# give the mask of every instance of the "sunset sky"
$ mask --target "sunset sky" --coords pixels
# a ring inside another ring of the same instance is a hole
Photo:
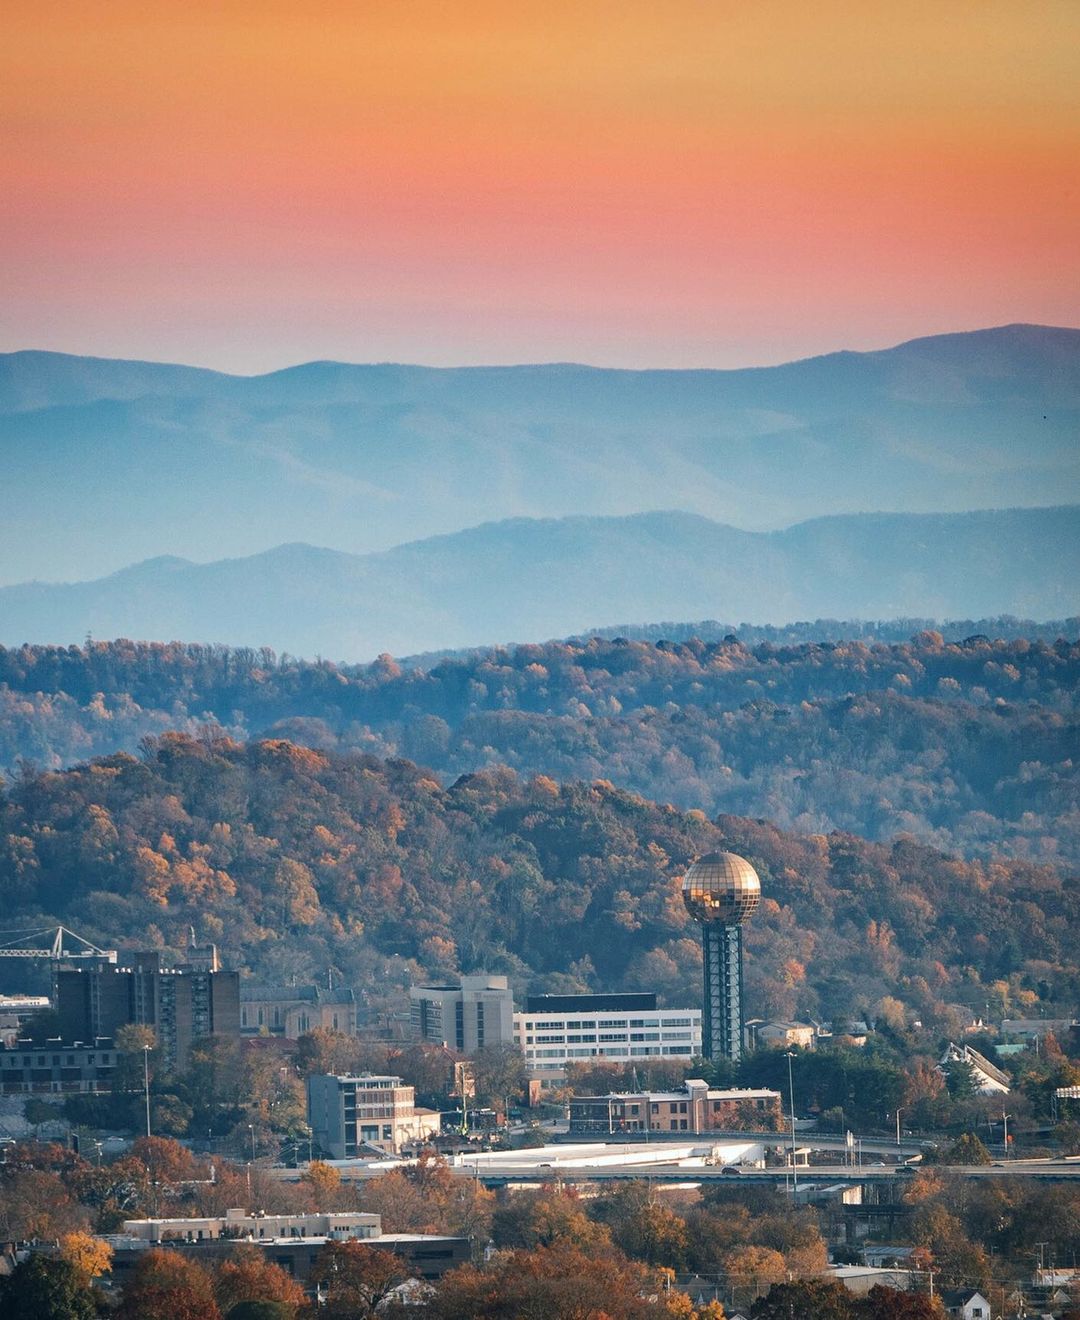
[[[626,366],[743,366],[840,348],[874,348],[922,334],[1018,321],[1080,326],[1080,4],[1075,0],[752,0],[624,0],[322,3],[39,0],[5,6],[0,24],[0,351],[29,347],[186,361],[247,372],[314,358],[462,363],[569,359]]]

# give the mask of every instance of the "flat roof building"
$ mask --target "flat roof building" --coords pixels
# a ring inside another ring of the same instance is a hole
[[[232,1208],[220,1216],[136,1219],[123,1222],[123,1232],[125,1236],[156,1244],[171,1241],[211,1241],[223,1238],[235,1241],[290,1238],[320,1237],[338,1240],[366,1240],[381,1236],[381,1218],[379,1214],[364,1212],[323,1212],[292,1214],[254,1214],[243,1208]]]
[[[0,1041],[9,1042],[18,1038],[26,1021],[38,1013],[49,1009],[51,1001],[45,996],[19,995],[0,995]]]
[[[531,1076],[546,1084],[563,1080],[568,1063],[595,1062],[624,1063],[660,1058],[690,1059],[702,1054],[702,1011],[695,1009],[657,1009],[655,994],[629,995],[542,996],[529,998],[527,1012],[514,1014],[514,1033]]]
[[[507,977],[500,975],[475,974],[461,977],[457,985],[414,986],[410,988],[410,1023],[414,1039],[440,1045],[460,1053],[472,1053],[487,1046],[511,1043],[513,1039],[513,998]]]
[[[213,1034],[240,1035],[239,975],[220,968],[214,946],[188,949],[188,961],[173,966],[167,965],[160,950],[144,951],[132,955],[127,965],[104,965],[78,969],[60,968],[56,974],[56,1007],[60,1022],[60,1036],[65,1041],[92,1041],[99,1037],[115,1037],[120,1028],[133,1023],[152,1027],[166,1068],[186,1068],[193,1040]]]
[[[109,1279],[114,1287],[123,1286],[146,1251],[158,1247],[177,1251],[196,1261],[211,1267],[228,1258],[240,1243],[260,1248],[268,1261],[276,1265],[309,1289],[315,1264],[326,1242],[343,1240],[339,1234],[291,1233],[285,1236],[241,1238],[239,1244],[228,1235],[211,1238],[166,1237],[157,1242],[135,1235],[124,1233],[102,1237],[113,1250]],[[449,1270],[468,1263],[471,1253],[471,1243],[467,1237],[400,1233],[363,1238],[363,1246],[388,1251],[401,1258],[410,1276],[430,1282],[436,1282]],[[44,1250],[54,1253],[57,1248],[50,1243]],[[328,1219],[337,1220],[341,1216],[329,1215]]]
[[[439,1112],[415,1108],[415,1092],[412,1086],[404,1085],[399,1077],[386,1075],[345,1075],[313,1074],[307,1078],[307,1119],[317,1146],[333,1160],[352,1160],[363,1154],[366,1148],[397,1155],[404,1147],[428,1141],[440,1133]]]
[[[598,1096],[574,1096],[569,1103],[569,1133],[580,1136],[622,1133],[682,1133],[699,1135],[716,1131],[780,1131],[783,1126],[780,1092],[764,1089],[710,1089],[702,1079],[689,1079],[681,1089],[659,1092],[615,1093]]]
[[[35,1043],[28,1040],[17,1040],[0,1047],[0,1094],[92,1093],[112,1091],[119,1056],[112,1039],[105,1037],[89,1043],[77,1042],[65,1045],[58,1039]]]

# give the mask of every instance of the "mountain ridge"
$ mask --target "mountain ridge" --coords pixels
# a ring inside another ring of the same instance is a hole
[[[294,363],[265,372],[245,374],[166,360],[106,357],[55,350],[29,348],[0,353],[0,391],[5,383],[3,379],[7,365],[24,363],[138,369],[148,372],[177,372],[208,381],[262,382],[297,372],[328,369],[367,370],[398,370],[434,373],[510,373],[555,370],[622,374],[631,376],[648,375],[682,376],[704,374],[727,376],[748,372],[767,372],[842,359],[860,359],[880,357],[921,348],[949,346],[959,343],[994,342],[1006,338],[1044,341],[1049,337],[1069,337],[1080,341],[1080,327],[1048,325],[1025,322],[1010,322],[966,331],[945,332],[911,338],[877,349],[838,349],[772,364],[719,368],[700,366],[677,368],[633,368],[571,360],[529,361],[511,364],[479,364],[444,366],[390,359],[356,362],[345,359],[315,359]],[[0,410],[9,411],[12,405],[0,395]],[[101,395],[104,399],[123,396]]]
[[[197,563],[158,556],[99,579],[53,585],[32,582],[0,589],[0,643],[69,643],[90,635],[225,642],[356,661],[387,651],[398,654],[573,635],[599,618],[717,617],[778,624],[805,617],[974,617],[1013,614],[1028,617],[1066,617],[1080,609],[1080,506],[1064,505],[1036,510],[1011,509],[928,515],[876,514],[822,517],[775,532],[748,531],[683,511],[558,519],[506,519],[364,555],[292,541],[254,555]]]
[[[1045,506],[1080,498],[1080,330],[1018,326],[914,340],[890,349],[825,355],[775,367],[642,371],[571,365],[445,368],[397,365],[307,364],[258,377],[231,377],[205,369],[48,356],[0,359],[0,583],[96,577],[161,554],[193,559],[242,557],[289,539],[365,554],[509,517],[623,516],[660,508],[680,509],[751,530],[777,529],[815,517],[884,508],[906,513]]]

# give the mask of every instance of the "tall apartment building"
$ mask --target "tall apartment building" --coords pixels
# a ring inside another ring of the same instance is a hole
[[[166,1068],[186,1068],[193,1040],[212,1034],[240,1035],[239,975],[221,969],[214,946],[189,949],[187,962],[167,967],[159,950],[135,953],[127,965],[105,965],[78,969],[62,968],[55,974],[56,1003],[62,1041],[93,1041],[99,1037],[114,1038],[121,1027],[135,1023],[153,1028]]]
[[[458,985],[410,987],[410,1014],[413,1038],[438,1044],[461,1053],[470,1053],[485,1046],[510,1043],[514,1040],[513,996],[506,976],[478,974],[461,977]]]
[[[405,1085],[397,1076],[314,1074],[307,1078],[307,1118],[315,1143],[333,1160],[353,1159],[363,1155],[365,1146],[396,1154],[405,1146],[428,1140],[440,1132],[440,1116],[436,1111],[415,1108],[415,1088]]]
[[[532,1077],[549,1084],[563,1080],[569,1062],[604,1062],[621,1063],[667,1057],[690,1058],[700,1056],[702,1045],[702,1013],[695,1009],[657,1009],[655,993],[634,994],[529,996],[525,1012],[514,1014],[514,1033]]]

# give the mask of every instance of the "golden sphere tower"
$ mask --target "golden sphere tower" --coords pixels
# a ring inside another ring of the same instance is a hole
[[[736,1061],[741,1057],[744,1037],[742,927],[759,905],[761,892],[759,876],[748,861],[730,852],[713,852],[703,856],[693,863],[684,876],[682,888],[684,902],[691,916],[702,925],[704,963],[703,1052],[706,1058],[728,1058]]]

